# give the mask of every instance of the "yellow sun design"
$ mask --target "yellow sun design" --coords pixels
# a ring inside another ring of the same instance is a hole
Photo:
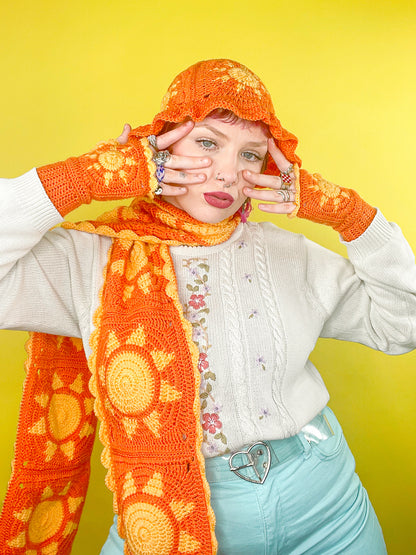
[[[183,394],[166,380],[160,378],[160,375],[174,359],[174,353],[169,353],[163,350],[152,350],[149,358],[145,349],[141,349],[148,342],[143,325],[139,325],[129,336],[124,345],[121,345],[115,333],[111,331],[108,337],[106,355],[108,361],[106,368],[100,367],[99,374],[101,381],[106,383],[110,404],[105,405],[114,413],[117,409],[121,415],[121,421],[129,438],[133,436],[136,431],[139,417],[147,428],[152,432],[155,437],[160,437],[160,413],[155,409],[150,411],[150,407],[160,403],[168,403],[179,400]]]
[[[239,92],[247,87],[251,88],[255,94],[259,97],[261,97],[263,87],[261,82],[251,71],[246,68],[233,66],[228,68],[214,68],[218,71],[226,72],[227,73],[214,79],[219,81],[225,82],[232,79],[238,82],[236,87],[238,93]]]
[[[334,206],[336,212],[343,198],[349,198],[349,194],[345,191],[342,191],[339,186],[328,181],[323,178],[320,174],[314,173],[313,176],[315,180],[314,184],[308,187],[316,192],[321,192],[322,194],[320,201],[320,207],[322,207],[326,204],[332,199]]]
[[[40,502],[34,506],[24,508],[24,509],[14,513],[14,517],[25,525],[25,529],[12,539],[7,542],[9,547],[18,549],[20,554],[22,548],[26,548],[24,555],[58,555],[58,542],[61,537],[65,537],[71,534],[77,527],[77,523],[69,519],[65,524],[65,514],[74,515],[78,508],[84,501],[84,497],[66,497],[72,482],[68,482],[64,489],[58,493],[54,493],[51,487],[47,486],[43,491]]]
[[[97,149],[91,153],[85,155],[85,157],[90,159],[95,162],[86,168],[88,170],[95,170],[98,172],[104,171],[104,178],[105,186],[108,187],[112,180],[117,177],[127,184],[128,180],[127,172],[125,170],[126,167],[138,166],[134,156],[134,147],[131,145],[126,145],[122,148],[117,141],[109,141],[98,145]]]
[[[174,531],[181,521],[195,509],[194,503],[181,500],[173,500],[168,503],[164,501],[165,492],[162,474],[156,471],[140,491],[152,498],[144,502],[136,502],[126,506],[123,512],[123,516],[127,537],[128,545],[132,548],[134,553],[140,553],[144,555],[168,555],[174,547]],[[176,550],[180,553],[192,553],[200,549],[200,542],[185,530],[179,529],[179,544]],[[124,482],[123,499],[138,492],[138,490],[131,473],[128,473]]]
[[[74,433],[81,439],[94,433],[94,427],[84,418],[92,414],[94,401],[92,397],[86,398],[83,394],[85,387],[80,373],[69,386],[65,385],[56,372],[52,380],[52,394],[45,392],[34,397],[37,403],[46,413],[28,429],[29,433],[37,435],[43,435],[47,436],[45,452],[45,461],[49,462],[54,456],[58,448],[68,459],[72,460],[75,449]]]

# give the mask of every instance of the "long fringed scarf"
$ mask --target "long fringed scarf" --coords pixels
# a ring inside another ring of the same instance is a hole
[[[92,355],[87,365],[80,340],[34,333],[29,341],[27,372],[16,444],[13,471],[1,517],[0,544],[3,553],[14,555],[66,555],[70,552],[88,486],[89,466],[97,416],[101,423],[99,436],[104,446],[102,461],[108,470],[106,483],[114,495],[114,508],[119,516],[119,534],[125,540],[125,555],[211,554],[216,552],[215,524],[201,450],[202,434],[200,425],[198,351],[192,340],[192,327],[183,317],[169,245],[215,245],[228,239],[240,221],[237,216],[214,225],[197,222],[179,210],[161,201],[151,202],[141,199],[129,207],[119,208],[96,221],[64,225],[69,228],[110,236],[113,240],[91,341]]]

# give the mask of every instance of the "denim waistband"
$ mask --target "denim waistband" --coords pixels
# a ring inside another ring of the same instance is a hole
[[[300,431],[297,435],[283,439],[267,441],[261,440],[245,446],[239,450],[229,454],[206,459],[205,464],[205,472],[208,482],[219,482],[243,479],[260,485],[266,480],[269,470],[297,457],[305,451],[305,446],[319,443],[335,435],[324,409],[306,425]]]

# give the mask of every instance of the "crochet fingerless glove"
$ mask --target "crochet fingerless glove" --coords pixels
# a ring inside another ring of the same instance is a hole
[[[93,200],[115,200],[138,196],[148,196],[152,197],[158,185],[155,175],[155,165],[152,159],[153,154],[146,138],[140,139],[131,136],[127,144],[121,145],[115,140],[107,142],[99,143],[95,149],[88,153],[78,157],[72,157],[64,161],[37,168],[37,172],[47,194],[61,215],[65,215],[82,204],[87,204]]]
[[[368,228],[376,213],[376,209],[365,202],[354,190],[343,188],[326,180],[318,173],[309,174],[306,170],[295,168],[297,193],[297,207],[292,215],[330,226],[340,234],[346,242],[356,239]]]

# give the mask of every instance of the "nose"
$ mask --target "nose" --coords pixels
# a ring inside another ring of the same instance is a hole
[[[239,173],[238,172],[238,163],[230,157],[226,159],[218,160],[214,169],[213,167],[215,178],[220,181],[229,186],[238,182]]]

